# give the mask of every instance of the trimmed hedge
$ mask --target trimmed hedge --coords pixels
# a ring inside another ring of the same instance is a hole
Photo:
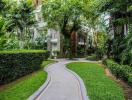
[[[38,50],[22,50],[16,51],[16,50],[14,51],[1,51],[0,54],[0,84],[3,84],[8,83],[23,76],[33,72],[39,69],[40,69],[41,64],[43,60],[45,60],[49,57],[49,53],[48,51]]]
[[[111,60],[108,59],[104,61],[104,64],[106,64],[113,74],[118,78],[120,78],[124,80],[130,82],[128,83],[132,83],[132,67],[125,65],[121,65],[117,63],[112,60]]]

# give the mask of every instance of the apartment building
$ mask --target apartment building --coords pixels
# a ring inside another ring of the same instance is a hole
[[[50,52],[51,50],[52,55],[54,55],[54,53],[52,52],[56,51],[60,51],[60,32],[56,30],[52,29],[48,29],[47,40],[47,48]]]

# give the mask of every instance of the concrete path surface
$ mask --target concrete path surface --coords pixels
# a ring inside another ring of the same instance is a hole
[[[36,92],[38,92],[37,95],[33,95],[28,99],[31,100],[88,100],[88,99],[85,87],[83,82],[77,74],[69,70],[65,67],[65,64],[70,62],[72,61],[62,60],[58,60],[58,62],[54,64],[49,65],[45,70],[48,72],[49,79],[46,80],[48,80],[47,84],[46,84],[40,88],[42,89]]]

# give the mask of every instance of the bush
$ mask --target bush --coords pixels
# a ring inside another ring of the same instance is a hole
[[[39,50],[22,50],[20,51],[1,51],[0,54],[0,84],[4,84],[19,78],[30,73],[39,69],[40,69],[40,66],[43,60],[48,58],[49,54],[47,51]]]
[[[128,82],[132,84],[132,74],[129,74]]]
[[[105,53],[105,49],[103,48],[97,48],[95,52],[96,56],[96,58],[100,59],[100,60],[104,57]]]
[[[121,65],[111,60],[105,60],[104,62],[115,76],[118,78],[120,78],[124,80],[129,82],[129,80],[131,84],[132,79],[131,81],[132,67],[125,65]]]
[[[60,51],[59,50],[54,50],[53,53],[52,57],[53,56],[57,58],[59,57]]]
[[[95,61],[99,60],[99,58],[98,60],[95,54],[93,54],[91,55],[86,57],[87,60]]]

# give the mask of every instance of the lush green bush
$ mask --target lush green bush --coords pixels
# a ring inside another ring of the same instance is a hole
[[[60,51],[58,50],[54,50],[53,52],[53,56],[57,58],[59,58]]]
[[[96,57],[99,59],[101,59],[105,56],[106,52],[106,46],[107,36],[105,32],[99,32],[95,33],[97,34],[97,41],[95,51]]]
[[[88,60],[94,61],[99,60],[96,56],[97,55],[93,54],[88,56],[85,58]]]
[[[23,76],[32,72],[39,69],[41,64],[43,60],[48,58],[49,54],[47,51],[39,50],[22,50],[20,51],[1,51],[0,54],[0,84],[8,83],[9,82]]]
[[[122,46],[120,47],[123,47],[123,50],[120,54],[120,60],[122,64],[126,64],[132,66],[132,25],[129,25],[129,30],[130,28],[129,33],[122,42]]]
[[[107,60],[109,59],[105,60],[104,62],[115,76],[118,78],[120,78],[131,83],[132,83],[132,79],[131,81],[132,75],[131,76],[132,72],[132,67],[125,65],[121,65],[111,60]]]
[[[95,52],[96,56],[96,58],[101,59],[104,57],[105,53],[105,49],[103,48],[97,48]]]
[[[128,79],[129,83],[131,83],[132,85],[132,74],[129,74],[129,78]]]

